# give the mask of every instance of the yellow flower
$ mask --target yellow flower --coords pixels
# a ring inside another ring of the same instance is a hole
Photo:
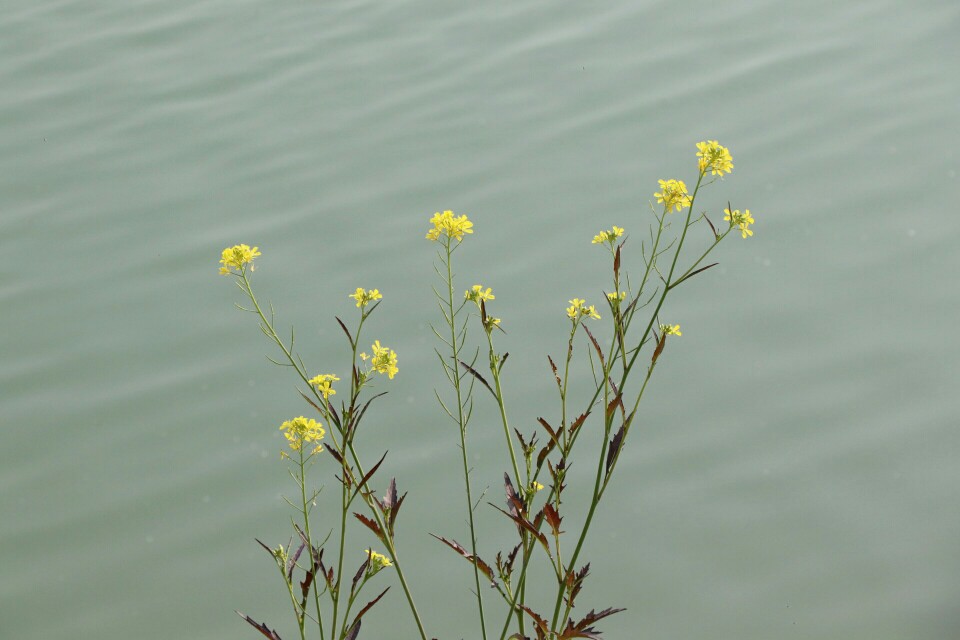
[[[382,296],[378,289],[372,289],[368,291],[358,287],[354,293],[347,296],[356,300],[356,307],[360,308],[364,307],[371,302],[382,299]]]
[[[341,380],[336,376],[332,374],[321,374],[309,380],[309,384],[317,388],[317,391],[323,395],[324,399],[329,399],[329,396],[337,394],[336,392],[332,387],[332,382]]]
[[[660,327],[661,332],[665,335],[671,335],[682,336],[679,324],[675,325],[667,325],[661,324]]]
[[[731,229],[735,225],[739,227],[743,239],[753,235],[753,231],[748,227],[755,222],[751,214],[749,208],[742,213],[738,209],[731,212],[729,208],[724,208],[725,213],[724,220],[730,222]]]
[[[607,294],[607,297],[610,302],[615,305],[623,301],[626,297],[626,292],[613,292]]]
[[[392,566],[393,562],[386,556],[367,548],[366,553],[370,562],[367,571],[370,576],[374,575],[384,568]]]
[[[690,206],[691,200],[687,192],[687,188],[684,182],[680,180],[670,179],[672,180],[659,180],[660,192],[654,194],[658,203],[664,204],[666,212],[670,212],[674,207],[678,211]]]
[[[612,246],[617,238],[621,237],[624,233],[624,229],[616,226],[613,226],[611,231],[604,230],[600,232],[593,238],[592,243],[595,244],[601,244],[608,243]]]
[[[500,325],[502,319],[495,317],[487,316],[487,321],[486,323],[488,328],[491,329]]]
[[[534,492],[538,492],[544,489],[544,485],[536,481],[533,481],[531,485],[531,486],[534,491]]]
[[[442,213],[438,212],[429,220],[435,227],[427,232],[426,238],[433,241],[438,241],[441,235],[445,235],[458,241],[462,241],[463,234],[473,234],[473,224],[466,215],[454,216],[453,211],[447,210]]]
[[[381,374],[387,374],[389,379],[393,379],[394,375],[398,372],[397,361],[397,354],[391,349],[381,346],[378,339],[371,347],[373,352],[371,359],[371,366],[374,371]],[[361,358],[365,355],[361,353]]]
[[[488,287],[484,292],[482,285],[475,285],[470,290],[465,291],[465,299],[475,302],[479,306],[482,300],[483,301],[495,300],[495,296],[492,294],[492,290]]]
[[[586,306],[583,299],[574,298],[568,302],[572,305],[565,310],[569,318],[575,322],[584,317],[588,317],[596,319],[600,319],[600,316],[597,312],[594,305]]]
[[[715,140],[710,140],[697,143],[698,152],[697,153],[699,170],[702,174],[709,170],[714,175],[723,176],[724,173],[730,173],[734,166],[732,162],[732,158],[728,149],[720,144]]]
[[[312,419],[308,419],[302,416],[282,423],[280,430],[285,432],[284,436],[289,441],[291,449],[299,451],[304,443],[318,442],[324,438],[325,431],[321,424]],[[318,446],[311,452],[316,453],[322,450],[322,446]]]
[[[250,271],[256,270],[253,264],[254,259],[261,255],[257,246],[252,248],[245,244],[240,244],[223,250],[220,262],[221,266],[219,272],[223,276],[231,273],[233,269],[242,270],[245,264],[250,264]]]

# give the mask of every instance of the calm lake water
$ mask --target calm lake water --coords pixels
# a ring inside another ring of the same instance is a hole
[[[279,458],[279,422],[306,411],[289,374],[263,358],[274,353],[249,316],[232,309],[241,294],[216,271],[221,248],[241,242],[261,247],[255,286],[277,306],[280,327],[297,326],[299,346],[311,369],[346,371],[345,354],[334,316],[356,313],[346,294],[358,286],[378,287],[386,297],[369,331],[400,354],[400,373],[362,435],[368,456],[389,448],[384,470],[409,490],[399,540],[431,636],[476,639],[468,565],[426,535],[428,531],[466,540],[456,436],[432,397],[443,381],[431,350],[433,247],[423,239],[430,214],[443,208],[469,214],[477,229],[458,256],[459,285],[491,285],[505,328],[507,398],[515,425],[531,432],[538,416],[557,412],[545,354],[563,354],[568,298],[598,299],[607,279],[604,254],[589,239],[614,223],[635,234],[624,266],[639,274],[639,248],[658,178],[694,179],[694,143],[712,137],[731,147],[737,169],[701,200],[718,221],[728,199],[755,215],[754,238],[731,237],[716,253],[721,265],[681,288],[664,313],[684,328],[658,368],[608,502],[602,505],[585,553],[594,569],[578,607],[628,607],[600,625],[608,638],[938,640],[960,637],[960,400],[958,386],[960,98],[960,6],[952,0],[848,2],[371,2],[208,0],[2,0],[0,51],[0,638],[221,640],[259,637],[232,612],[236,607],[294,637],[281,583],[255,539],[287,541],[289,480]],[[483,401],[470,434],[477,485],[498,501],[503,442],[493,407]],[[361,638],[414,638],[414,629],[397,584],[365,622]],[[482,506],[481,551],[491,557],[512,533],[493,510]],[[359,551],[372,540],[357,528],[352,542]]]

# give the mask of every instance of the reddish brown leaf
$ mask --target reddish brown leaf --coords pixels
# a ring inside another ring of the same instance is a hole
[[[262,635],[271,640],[282,640],[276,631],[271,629],[265,624],[259,623],[248,616],[238,611],[235,612],[239,614],[238,615],[259,631]]]
[[[605,369],[605,361],[603,351],[598,342],[591,332],[586,324],[582,324],[581,327],[585,330],[595,349],[597,353],[603,369]]]
[[[548,360],[555,376],[556,381],[558,386],[558,388],[562,388],[562,383],[560,377],[558,373],[558,369],[552,358],[548,354]]]
[[[365,474],[359,483],[357,488],[360,490],[366,487],[367,483],[379,468],[385,459],[388,452],[385,451],[383,455],[379,461]]]
[[[370,558],[372,552],[368,550],[367,557],[362,564],[361,564],[352,581],[351,590],[351,594],[353,594],[356,588],[357,583],[358,583],[365,573],[370,565]]]
[[[350,626],[352,627],[356,626],[359,630],[359,626],[362,616],[368,611],[388,592],[390,587],[388,586],[374,599],[366,604],[360,611],[354,619],[354,623]]]
[[[493,571],[487,563],[477,556],[475,556],[454,540],[449,540],[431,533],[430,535],[448,546],[475,566],[489,579],[491,583],[495,582]]]
[[[587,411],[576,418],[570,426],[570,432],[571,436],[583,425],[588,416],[590,412]]]
[[[663,333],[659,338],[657,345],[652,355],[651,364],[654,365],[662,352],[664,348],[666,339],[666,333]]]
[[[383,533],[379,526],[376,522],[365,516],[361,514],[355,512],[353,515],[371,530],[378,538],[382,543],[384,540]]]
[[[608,403],[606,410],[606,418],[609,420],[615,411],[618,406],[623,407],[622,399],[619,393]]]
[[[625,429],[622,425],[621,427],[610,441],[606,463],[606,473],[609,474],[612,466],[619,454],[625,431]]]
[[[538,417],[537,420],[544,428],[548,433],[551,439],[555,445],[559,446],[560,442],[559,442],[557,430],[551,427],[551,426],[543,417]]]
[[[535,612],[530,607],[523,605],[518,606],[532,618],[535,624],[535,629],[537,633],[538,640],[546,639],[550,632],[547,620]]]
[[[483,376],[467,363],[461,360],[459,361],[460,365],[472,375],[482,384],[488,389],[495,399],[497,398],[496,393],[489,383],[485,380]]]
[[[342,329],[346,335],[352,347],[354,343],[353,339],[349,331],[346,326],[339,317],[335,317],[335,318]]]
[[[551,503],[546,503],[541,511],[552,531],[553,535],[557,536],[563,533],[560,529],[562,518],[557,510]]]
[[[362,623],[358,620],[350,629],[349,633],[344,637],[344,640],[356,640]]]

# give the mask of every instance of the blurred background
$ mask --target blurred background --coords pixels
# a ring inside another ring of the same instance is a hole
[[[615,223],[632,235],[623,265],[637,276],[657,178],[695,179],[695,142],[710,138],[729,146],[737,168],[697,200],[717,223],[728,200],[755,215],[754,238],[731,236],[714,254],[721,264],[677,290],[661,317],[684,329],[662,357],[608,499],[602,504],[584,555],[593,570],[577,608],[627,607],[599,625],[608,638],[946,639],[960,634],[960,396],[957,391],[960,217],[957,212],[960,5],[946,0],[850,2],[392,2],[304,0],[1,0],[0,65],[0,638],[255,638],[234,608],[294,635],[284,588],[254,536],[274,545],[288,540],[290,481],[280,460],[279,422],[309,411],[252,318],[232,308],[242,294],[217,271],[221,248],[241,242],[261,247],[254,287],[278,308],[278,328],[296,327],[300,351],[311,370],[346,373],[349,359],[334,317],[356,318],[348,293],[358,286],[379,288],[385,297],[366,334],[398,351],[400,372],[370,414],[359,443],[369,461],[390,450],[379,485],[395,474],[407,496],[398,538],[431,636],[476,639],[469,565],[426,534],[467,539],[455,432],[432,397],[445,384],[432,352],[434,246],[423,238],[433,212],[446,209],[470,215],[476,231],[457,254],[458,286],[493,286],[511,360],[503,371],[512,423],[526,432],[558,409],[545,354],[563,355],[569,297],[598,302],[608,283],[608,256],[589,240]],[[498,501],[505,457],[495,407],[481,394],[469,441],[476,486]],[[415,630],[397,584],[365,621],[361,638],[413,638]],[[512,539],[511,527],[489,507],[481,507],[480,551],[489,560]],[[320,466],[318,479],[335,498],[332,468]],[[350,542],[359,550],[374,542],[359,526]],[[590,380],[582,343],[576,381]]]

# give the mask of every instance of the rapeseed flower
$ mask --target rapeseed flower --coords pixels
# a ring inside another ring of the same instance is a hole
[[[392,566],[393,562],[386,556],[367,548],[366,553],[370,563],[367,570],[368,575],[373,576],[381,570],[388,567]]]
[[[566,309],[568,317],[575,322],[579,321],[581,318],[588,317],[596,319],[600,319],[601,317],[597,312],[594,305],[586,306],[583,299],[575,298],[568,302],[572,305]]]
[[[616,305],[624,301],[626,297],[626,292],[612,292],[607,294],[607,297],[611,304]]]
[[[604,230],[595,235],[592,241],[593,244],[608,244],[612,248],[617,238],[621,237],[624,233],[624,229],[616,226],[613,226],[611,231]]]
[[[309,384],[316,387],[317,391],[322,394],[325,400],[329,399],[329,396],[335,395],[337,391],[332,388],[332,382],[341,380],[333,374],[321,374],[309,380]]]
[[[382,299],[382,296],[378,289],[366,290],[358,287],[354,293],[347,296],[356,300],[356,306],[359,308],[365,307],[371,302]]]
[[[282,424],[279,430],[284,431],[284,435],[290,444],[290,448],[296,451],[300,451],[304,443],[318,442],[324,438],[325,430],[322,425],[314,420],[300,416]],[[312,453],[318,453],[322,450],[322,446],[318,445],[313,449]]]
[[[482,301],[487,301],[494,300],[495,296],[492,294],[492,290],[488,287],[484,292],[482,285],[475,285],[469,290],[465,291],[465,299],[474,302],[479,306]]]
[[[660,327],[661,333],[665,335],[671,335],[682,336],[679,324],[675,325],[669,325],[661,324]]]
[[[257,246],[252,248],[245,244],[240,244],[223,250],[220,262],[221,266],[219,272],[222,275],[227,275],[233,272],[232,269],[242,270],[245,264],[250,264],[250,270],[254,272],[255,268],[252,261],[257,257],[261,255]]]
[[[699,169],[701,173],[705,173],[709,171],[714,175],[723,176],[724,173],[730,173],[734,166],[732,162],[732,158],[728,149],[720,144],[715,140],[709,140],[697,143],[698,152],[697,153]]]
[[[435,227],[427,232],[426,238],[433,241],[437,241],[443,235],[461,242],[464,234],[473,234],[473,224],[466,215],[455,216],[452,211],[448,210],[442,213],[438,212],[429,220]]]
[[[397,354],[391,349],[381,346],[378,339],[372,346],[373,355],[370,357],[372,370],[382,374],[387,374],[389,379],[393,379],[394,375],[398,372],[397,361]],[[361,354],[361,357],[364,359],[365,354]]]
[[[667,212],[671,212],[674,207],[678,212],[692,203],[685,184],[682,180],[669,179],[671,180],[659,180],[660,192],[654,194],[658,202],[663,204]]]
[[[742,213],[738,209],[731,212],[729,208],[724,208],[725,213],[724,220],[730,222],[731,229],[735,225],[739,227],[743,238],[747,238],[748,236],[752,236],[754,232],[748,227],[755,222],[751,214],[749,208]]]

